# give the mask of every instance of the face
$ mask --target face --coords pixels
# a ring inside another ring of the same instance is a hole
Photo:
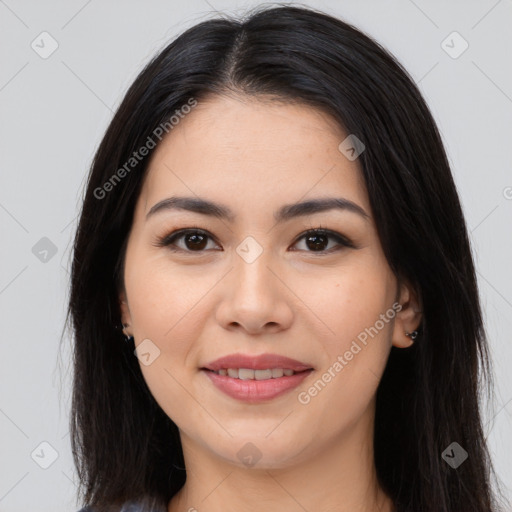
[[[242,467],[250,456],[258,458],[260,467],[286,467],[311,457],[359,429],[367,434],[374,408],[374,397],[392,345],[407,346],[411,343],[403,332],[415,328],[409,322],[409,287],[399,286],[382,252],[359,164],[337,149],[347,135],[330,117],[311,107],[270,103],[254,99],[216,96],[200,103],[178,122],[153,153],[136,208],[125,259],[124,289],[120,294],[122,318],[138,349],[141,371],[156,401],[180,429],[183,443]],[[213,214],[204,207],[190,210],[186,204],[159,203],[180,196],[221,205]],[[245,355],[249,359],[220,363],[217,367],[259,371],[212,375],[213,361],[228,355]],[[284,208],[289,205],[328,198],[340,199],[340,207],[310,209]],[[303,364],[289,376],[292,363],[274,358],[277,354]],[[254,359],[263,354],[272,354],[269,360]]]

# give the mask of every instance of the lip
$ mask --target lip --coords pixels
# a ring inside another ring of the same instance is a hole
[[[276,368],[291,369],[297,372],[301,372],[305,370],[314,369],[312,365],[283,356],[276,354],[267,353],[255,356],[251,356],[243,354],[232,354],[220,358],[207,364],[204,368],[210,370],[217,371],[224,368],[244,368],[256,370],[260,370]]]
[[[286,376],[264,380],[242,380],[216,374],[212,371],[202,368],[201,372],[205,374],[218,389],[232,398],[249,403],[258,403],[271,400],[280,396],[295,388],[315,370],[312,369],[303,371],[290,376]]]
[[[256,356],[250,356],[242,354],[232,354],[218,359],[201,368],[201,372],[207,376],[216,388],[232,398],[249,403],[258,403],[271,400],[280,396],[299,386],[314,370],[311,364],[302,362],[276,354],[263,354]],[[243,380],[213,373],[219,369],[244,368],[256,370],[262,370],[276,368],[291,369],[298,373],[288,376],[263,380]]]

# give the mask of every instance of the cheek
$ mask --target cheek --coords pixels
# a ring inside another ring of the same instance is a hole
[[[164,346],[171,341],[177,342],[191,335],[195,325],[194,316],[198,310],[197,306],[215,282],[215,276],[199,270],[191,266],[175,264],[165,257],[165,253],[160,253],[156,256],[141,255],[133,259],[133,265],[127,275],[126,284],[133,324],[139,332],[139,337],[153,337]]]
[[[391,337],[395,313],[392,307],[394,300],[393,276],[383,267],[376,266],[355,272],[354,267],[342,275],[325,282],[322,293],[317,293],[310,299],[315,301],[315,311],[328,328],[324,329],[318,340],[324,352],[323,363],[313,387],[305,390],[306,394],[313,400],[328,424],[332,419],[332,426],[339,420],[339,411],[344,410],[348,416],[355,418],[365,410],[375,392],[385,367],[391,346]]]
[[[184,391],[185,384],[190,378],[190,373],[197,371],[195,358],[196,340],[200,339],[204,313],[201,308],[203,299],[219,278],[200,271],[192,266],[175,265],[163,255],[152,257],[142,253],[133,255],[131,260],[127,260],[125,283],[130,305],[130,311],[139,355],[141,372],[154,398],[170,417],[179,419],[191,397]],[[143,352],[150,352],[150,364],[144,364]],[[189,410],[188,415],[193,413]]]
[[[365,265],[361,264],[349,266],[341,270],[337,270],[317,281],[314,286],[311,280],[303,280],[302,290],[299,290],[300,296],[307,297],[307,304],[321,322],[319,335],[324,337],[326,351],[332,355],[348,348],[350,342],[370,328],[379,320],[381,314],[385,314],[392,305],[394,300],[393,276],[384,265]],[[391,322],[386,323],[383,327],[379,321],[379,335],[390,332]]]

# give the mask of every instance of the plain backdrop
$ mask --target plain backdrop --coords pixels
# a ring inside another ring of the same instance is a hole
[[[0,0],[0,197],[1,254],[0,277],[1,344],[0,373],[0,512],[68,512],[77,510],[75,476],[71,455],[68,425],[71,376],[69,338],[60,346],[68,289],[70,251],[85,180],[94,153],[114,112],[131,82],[150,57],[188,27],[215,15],[215,10],[240,14],[260,3],[225,0],[152,1],[74,0],[70,1]],[[454,1],[396,0],[380,1],[325,1],[303,2],[346,20],[378,40],[402,62],[424,94],[443,135],[471,234],[481,294],[496,374],[496,400],[486,412],[486,432],[499,476],[512,496],[512,287],[512,173],[511,168],[512,74],[511,70],[512,38],[512,0]]]

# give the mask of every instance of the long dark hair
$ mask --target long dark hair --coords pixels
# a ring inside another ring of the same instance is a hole
[[[484,438],[480,408],[481,391],[492,392],[491,370],[471,250],[462,210],[438,129],[421,94],[404,68],[379,44],[353,26],[310,8],[281,6],[256,10],[244,19],[219,18],[196,24],[163,49],[139,74],[116,113],[96,153],[89,176],[74,245],[68,318],[74,333],[74,375],[71,418],[71,442],[83,501],[101,510],[117,510],[124,501],[144,501],[155,510],[166,510],[167,503],[185,482],[184,462],[178,429],[153,398],[143,378],[133,348],[128,348],[120,328],[119,296],[126,243],[149,157],[142,158],[131,169],[125,165],[154,132],[192,98],[199,102],[208,95],[233,92],[311,105],[332,115],[348,133],[356,135],[367,146],[359,158],[379,236],[388,263],[399,279],[406,278],[417,287],[423,310],[421,336],[410,350],[393,349],[377,392],[374,447],[379,482],[392,499],[398,512],[497,512],[499,504],[492,484],[495,476]],[[467,460],[454,470],[441,455],[455,441],[469,454]],[[124,166],[122,179],[111,179]]]

